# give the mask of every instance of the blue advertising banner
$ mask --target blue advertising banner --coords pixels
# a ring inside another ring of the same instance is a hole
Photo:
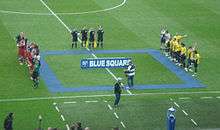
[[[91,68],[126,68],[128,64],[128,62],[132,59],[130,58],[125,58],[121,57],[119,58],[94,58],[82,59],[81,62],[81,67],[82,69]]]

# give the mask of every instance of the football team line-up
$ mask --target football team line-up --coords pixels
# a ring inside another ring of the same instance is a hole
[[[181,35],[177,33],[173,36],[171,35],[166,27],[162,27],[160,34],[160,38],[161,46],[160,48],[163,54],[166,56],[178,66],[182,67],[186,72],[191,72],[193,73],[192,76],[197,76],[198,68],[198,66],[200,62],[200,55],[198,51],[197,43],[194,43],[194,45],[187,48],[185,44],[182,40],[182,39],[187,37],[187,35]],[[191,69],[194,67],[194,70]]]

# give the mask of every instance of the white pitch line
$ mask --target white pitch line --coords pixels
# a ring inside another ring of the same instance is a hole
[[[70,130],[70,128],[68,124],[66,124],[66,126],[67,130]]]
[[[198,126],[198,125],[192,118],[191,121],[192,121],[194,125]]]
[[[113,10],[122,6],[126,3],[127,0],[123,0],[121,4],[120,2],[120,4],[113,7],[100,10],[87,11],[81,12],[68,12],[64,13],[58,12],[55,14],[62,15],[77,15],[88,14],[92,14],[96,13],[105,12]],[[45,13],[29,12],[16,11],[8,10],[0,10],[0,13],[11,14],[27,15],[38,15],[42,16],[42,15],[50,16],[53,15],[49,13]]]
[[[188,100],[192,98],[189,97],[180,97],[179,100]]]
[[[40,0],[43,5],[49,10],[51,14],[55,16],[62,25],[70,32],[71,32],[71,29],[58,17],[47,5],[43,0]]]
[[[42,0],[40,0],[43,5],[49,10],[51,14],[53,14],[64,27],[71,33],[71,29],[57,16],[57,14],[52,11],[48,5],[47,7],[47,4]],[[117,77],[107,68],[105,68],[110,75],[117,81]],[[92,55],[94,58],[98,58],[94,53],[93,54],[90,49],[86,47],[86,49],[90,52],[91,52]],[[133,94],[129,91],[126,91],[130,94]],[[126,2],[126,0],[123,1]]]
[[[66,99],[83,98],[88,98],[105,97],[113,97],[116,95],[112,94],[104,94],[102,95],[88,95],[72,96],[62,96],[46,97],[40,97],[24,98],[18,98],[4,99],[0,99],[0,103],[3,102],[14,102],[31,101],[47,100],[56,99]],[[220,94],[220,91],[202,91],[198,92],[168,92],[162,93],[164,92],[154,93],[146,93],[132,94],[132,96],[148,96],[163,95],[180,95],[187,94],[185,95],[192,94]],[[124,96],[131,96],[130,94],[121,94]],[[170,100],[172,101],[171,98]]]
[[[174,104],[178,107],[180,107],[175,101]]]
[[[120,122],[123,127],[126,128],[126,127],[122,121]]]
[[[114,113],[115,116],[118,120],[119,118],[119,117],[115,111]]]
[[[113,110],[113,107],[112,109],[111,105],[108,104],[108,108],[111,110]]]
[[[104,100],[105,103],[109,102],[105,100]]]
[[[58,111],[56,112],[60,112],[59,108],[56,106],[55,105],[55,109]]]
[[[214,97],[202,97],[199,99],[212,99]]]
[[[93,101],[84,101],[87,103],[95,103],[99,101],[95,100]]]
[[[62,120],[65,121],[65,119],[63,115],[60,115]]]
[[[182,110],[183,113],[187,116],[188,116],[188,113],[184,110]]]
[[[64,102],[64,104],[73,104],[78,103],[74,101],[70,101],[72,102]]]
[[[171,101],[174,101],[172,100],[174,99],[170,98]]]

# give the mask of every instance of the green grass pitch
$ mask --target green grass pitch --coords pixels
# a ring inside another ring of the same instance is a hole
[[[201,54],[201,63],[199,67],[198,79],[207,86],[206,88],[186,89],[131,90],[134,96],[130,96],[124,90],[119,108],[111,110],[108,105],[112,106],[114,99],[112,91],[51,93],[48,89],[43,80],[40,81],[40,87],[34,90],[28,72],[27,67],[19,65],[17,61],[17,50],[14,38],[21,31],[25,32],[29,40],[37,42],[40,46],[40,51],[61,50],[71,50],[71,38],[69,33],[60,21],[44,6],[40,0],[1,0],[0,5],[0,118],[1,129],[6,115],[10,112],[14,112],[14,130],[29,130],[37,128],[38,124],[38,115],[42,115],[44,129],[50,126],[54,127],[58,127],[62,130],[66,130],[66,124],[71,124],[78,121],[82,122],[84,127],[89,126],[93,130],[109,130],[113,127],[119,126],[123,130],[166,130],[166,110],[173,105],[176,109],[176,130],[216,130],[220,129],[219,118],[220,120],[220,91],[219,86],[220,82],[219,55],[220,47],[219,43],[220,39],[220,1],[216,0],[187,0],[183,1],[177,0],[128,0],[124,1],[124,5],[114,8],[123,3],[123,0],[55,0],[44,0],[50,9],[71,29],[73,28],[80,29],[84,26],[88,28],[95,28],[99,25],[103,25],[105,33],[104,37],[105,41],[104,49],[107,50],[127,49],[131,50],[144,49],[158,49],[160,45],[159,36],[160,29],[162,25],[166,25],[172,34],[178,32],[182,34],[187,34],[188,38],[184,39],[185,45],[190,46],[194,42],[198,42],[199,53]],[[65,87],[70,87],[112,85],[115,81],[107,71],[101,69],[87,70],[81,70],[79,67],[79,62],[81,58],[92,57],[91,55],[66,55],[64,56],[47,56],[46,60],[58,78]],[[132,57],[137,65],[137,74],[135,78],[137,84],[168,84],[183,83],[175,75],[148,55],[138,54],[99,54],[98,57]],[[115,75],[123,77],[122,69],[110,69]],[[112,9],[104,12],[79,14],[81,13],[99,10]],[[57,112],[54,103],[55,101],[60,112]],[[79,13],[70,15],[60,13]],[[73,50],[84,50],[82,47]],[[62,120],[61,115],[65,117],[65,121]],[[118,120],[113,112],[119,116]],[[121,123],[122,121],[125,125],[125,129]]]

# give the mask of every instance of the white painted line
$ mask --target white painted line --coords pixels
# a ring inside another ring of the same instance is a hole
[[[55,105],[55,109],[58,111],[56,112],[60,112],[59,108],[56,106]]]
[[[111,110],[114,108],[110,107],[112,106],[108,104],[108,108]]]
[[[68,124],[66,124],[66,126],[67,130],[70,130],[70,128]]]
[[[212,99],[214,97],[202,97],[199,99]]]
[[[71,32],[70,28],[55,14],[47,5],[43,0],[40,0],[43,5],[49,10],[51,14],[55,16],[62,25],[70,32]]]
[[[57,16],[58,15],[54,13],[49,7],[50,6],[46,6],[48,5],[42,0],[40,0],[43,5],[52,13],[50,14],[53,14],[64,27],[71,33],[71,29]],[[105,68],[110,75],[116,80],[117,80],[117,77],[107,68]],[[91,52],[92,56],[95,58],[99,58],[93,53],[91,51],[90,49],[86,47],[86,49],[90,52]],[[126,1],[127,0],[124,0],[124,4]],[[132,94],[129,90],[129,95],[131,93]]]
[[[174,104],[178,107],[180,107],[175,101]]]
[[[220,99],[220,96],[215,97],[218,99]]]
[[[51,97],[39,97],[33,98],[35,97],[29,98],[18,98],[0,99],[0,102],[14,102],[31,101],[45,100],[58,99],[66,99],[83,98],[87,98],[104,97],[113,97],[116,95],[112,94],[104,94],[106,95],[102,94],[104,95],[90,95],[74,96],[59,96],[55,97],[57,96]],[[174,95],[191,94],[220,94],[220,91],[202,91],[198,92],[170,92],[162,93],[164,92],[154,93],[146,93],[132,94],[132,96],[149,96],[152,95],[152,96],[159,95]],[[131,96],[130,94],[121,94],[124,96]],[[171,98],[170,100],[172,101]]]
[[[187,116],[188,116],[188,113],[184,110],[182,110],[183,113]]]
[[[65,120],[65,119],[63,115],[61,115],[61,118],[64,122]]]
[[[87,11],[83,12],[71,12],[61,13],[57,13],[55,14],[62,15],[75,15],[90,14],[104,12],[113,10],[122,6],[126,3],[127,0],[123,0],[121,4],[120,2],[120,4],[113,7],[100,10]],[[48,13],[44,13],[28,12],[17,11],[5,10],[0,10],[0,13],[14,14],[27,15],[49,15],[49,16],[53,14]]]
[[[105,103],[109,102],[105,100],[104,100]]]
[[[191,121],[192,121],[194,125],[198,126],[198,125],[192,118]]]
[[[122,121],[120,122],[123,127],[123,128],[127,128],[126,127]]]
[[[71,102],[64,102],[64,104],[74,104],[78,102],[73,101]]]
[[[174,101],[172,100],[174,99],[170,98],[171,101]]]
[[[93,101],[84,101],[87,103],[95,103],[99,101],[95,100]]]
[[[180,97],[179,100],[188,100],[192,98],[189,97]]]
[[[127,92],[131,95],[133,95],[130,90],[127,90]]]
[[[49,10],[51,14],[53,14],[64,27],[70,32],[71,32],[71,29],[56,15],[58,14],[56,14],[51,10],[49,6],[47,6],[47,4],[42,0],[40,0],[43,5]],[[116,80],[117,80],[117,77],[107,68],[105,68],[112,77]],[[92,56],[95,58],[99,58],[93,53],[91,51],[90,49],[86,47],[86,49],[90,52],[91,52]],[[126,2],[126,0],[123,1]],[[131,93],[130,91],[129,95]]]
[[[114,112],[115,117],[118,119],[119,119],[119,118],[116,112]]]

